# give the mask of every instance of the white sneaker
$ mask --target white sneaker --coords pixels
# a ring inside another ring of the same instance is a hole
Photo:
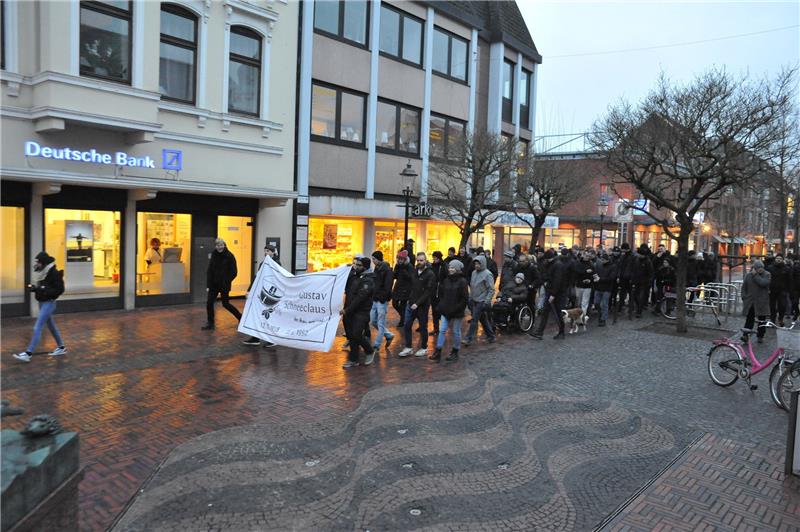
[[[364,366],[368,366],[373,364],[375,357],[375,351],[372,352],[374,353],[367,354],[365,357],[363,364]]]
[[[349,368],[356,367],[360,364],[357,362],[353,362],[348,360],[341,366],[346,369]]]
[[[416,357],[424,357],[428,355],[428,351],[427,348],[424,348],[417,350],[415,354]]]
[[[409,347],[407,347],[400,351],[398,355],[400,357],[405,357],[411,355],[413,351],[413,349]]]
[[[13,354],[14,358],[24,362],[30,362],[31,360],[31,355],[26,352],[21,352],[23,353]]]
[[[63,355],[67,353],[67,348],[63,346],[62,347],[58,347],[53,351],[48,355],[50,356],[59,356]]]

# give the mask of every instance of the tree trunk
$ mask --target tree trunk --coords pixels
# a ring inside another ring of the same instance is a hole
[[[529,251],[534,249],[538,244],[539,235],[541,230],[541,226],[537,224],[532,228],[531,237],[531,243],[529,249]]]
[[[463,228],[461,232],[461,239],[459,245],[459,249],[464,248],[467,252],[469,251],[467,248],[467,243],[473,231],[469,231],[467,228]]]
[[[800,245],[798,241],[800,236],[800,212],[798,212],[798,208],[800,208],[798,201],[800,201],[800,194],[795,194],[794,198],[793,207],[794,222],[793,225],[794,230],[793,239],[793,246],[794,254],[797,255],[800,253]]]
[[[686,278],[688,263],[688,258],[689,240],[694,227],[691,220],[687,223],[685,222],[681,224],[680,234],[678,240],[678,257],[676,275],[676,310],[677,324],[676,329],[678,333],[683,333],[687,332],[686,309]]]

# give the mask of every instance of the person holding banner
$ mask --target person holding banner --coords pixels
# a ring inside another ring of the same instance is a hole
[[[370,258],[360,257],[353,260],[353,269],[356,275],[349,284],[346,295],[344,308],[340,311],[348,337],[349,345],[349,352],[348,359],[343,365],[344,369],[359,366],[359,346],[363,348],[365,355],[364,365],[371,365],[374,360],[374,351],[364,331],[368,328],[375,288],[374,283],[374,276],[369,270],[371,263]]]
[[[269,257],[280,266],[281,264],[277,254],[275,246],[268,244],[264,248],[264,258]],[[245,345],[258,346],[263,344],[260,338],[254,336],[250,336],[241,342]],[[277,346],[274,342],[263,341],[264,348],[269,348]],[[252,281],[247,292],[247,297],[250,297],[250,292],[254,283]],[[263,263],[262,260],[258,265],[256,271],[260,270]]]

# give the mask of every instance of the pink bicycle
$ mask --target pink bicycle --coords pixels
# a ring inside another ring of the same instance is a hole
[[[741,328],[741,332],[747,339],[744,344],[732,337],[715,340],[714,345],[708,354],[708,372],[712,381],[719,386],[730,386],[740,378],[747,381],[750,390],[757,390],[757,385],[752,385],[750,380],[752,376],[768,368],[777,360],[777,364],[773,368],[769,377],[771,397],[777,406],[784,408],[779,387],[780,378],[794,362],[785,356],[785,349],[797,349],[800,345],[800,329],[793,331],[794,323],[788,328],[780,327],[770,321],[763,326],[777,329],[778,335],[778,348],[763,362],[759,361],[753,352],[750,335],[756,334],[756,330]]]

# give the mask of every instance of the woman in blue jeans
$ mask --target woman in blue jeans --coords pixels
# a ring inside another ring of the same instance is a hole
[[[55,259],[43,251],[35,256],[33,279],[33,284],[28,285],[29,290],[35,294],[35,299],[39,301],[40,311],[34,327],[33,336],[26,350],[13,356],[17,359],[26,362],[30,362],[32,353],[40,341],[42,329],[46,325],[55,339],[57,347],[49,356],[58,356],[66,354],[67,350],[62,339],[53,317],[56,307],[56,300],[64,291],[63,271],[59,271],[55,266]]]
[[[448,276],[439,284],[439,298],[437,311],[441,316],[435,352],[429,358],[430,360],[441,361],[441,352],[444,345],[447,331],[451,329],[452,345],[452,351],[445,360],[449,362],[457,361],[461,342],[461,328],[468,300],[468,287],[467,282],[463,275],[463,263],[454,258],[448,265]]]

